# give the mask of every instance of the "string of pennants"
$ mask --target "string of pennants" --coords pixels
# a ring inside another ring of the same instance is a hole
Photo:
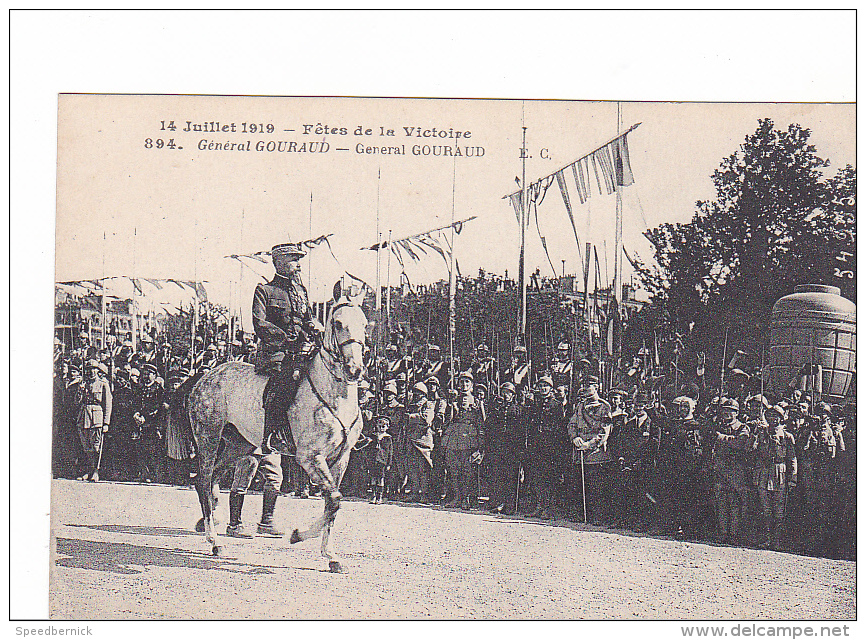
[[[595,192],[601,195],[612,195],[620,187],[631,186],[634,182],[634,177],[631,167],[627,136],[642,123],[637,123],[601,146],[575,160],[554,172],[527,185],[527,199],[530,214],[522,218],[527,226],[534,207],[534,216],[543,247],[547,253],[546,239],[541,235],[537,217],[537,207],[543,200],[549,188],[556,181],[570,221],[580,256],[580,263],[583,264],[580,241],[574,216],[574,202],[584,205]],[[511,203],[519,226],[523,205],[523,188],[505,196]],[[573,200],[569,186],[574,192],[577,198]],[[519,178],[515,178],[519,187],[521,182]]]
[[[447,231],[453,228],[454,232],[459,235],[462,231],[464,224],[477,218],[473,216],[441,227],[403,238],[386,240],[368,247],[363,247],[362,250],[377,251],[381,249],[389,249],[403,269],[405,275],[405,263],[407,259],[412,261],[419,262],[423,256],[430,255],[427,251],[432,251],[439,255],[450,269],[450,261],[453,251]],[[459,264],[456,269],[459,275]]]
[[[142,286],[142,282],[147,282],[158,290],[162,290],[165,285],[172,284],[185,291],[193,291],[199,298],[206,299],[207,295],[203,282],[198,282],[166,278],[162,279],[148,278],[134,278],[127,276],[111,276],[99,279],[58,282],[57,284],[68,289],[72,293],[78,293],[74,288],[81,288],[87,293],[100,292],[105,289],[106,283],[110,281],[123,280],[130,282],[138,294],[145,295]]]

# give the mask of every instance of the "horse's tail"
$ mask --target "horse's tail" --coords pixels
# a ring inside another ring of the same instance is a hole
[[[192,428],[187,409],[187,400],[192,385],[186,385],[193,380],[187,380],[178,390],[170,404],[166,429],[166,440],[167,456],[179,461],[190,459],[196,451]]]

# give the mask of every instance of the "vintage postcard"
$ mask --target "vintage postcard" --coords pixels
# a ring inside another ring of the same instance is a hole
[[[491,620],[854,619],[856,613],[856,165],[854,104],[623,102],[527,100],[60,94],[58,112],[50,600],[51,619],[484,619]]]

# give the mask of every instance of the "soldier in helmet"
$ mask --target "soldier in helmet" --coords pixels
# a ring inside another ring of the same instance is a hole
[[[491,357],[489,347],[483,343],[476,348],[471,367],[471,371],[476,384],[480,384],[485,386],[489,390],[494,381],[496,365],[494,358]]]
[[[504,380],[512,383],[518,391],[518,395],[524,389],[531,385],[531,364],[527,360],[527,351],[524,345],[518,345],[513,349],[511,365],[506,371],[503,378]]]
[[[429,390],[423,382],[418,382],[413,386],[411,405],[407,417],[407,437],[409,445],[409,463],[408,472],[411,499],[427,503],[430,497],[429,492],[430,475],[433,465],[433,432],[434,410],[433,402],[428,399]]]
[[[786,507],[788,492],[796,486],[798,471],[794,436],[784,428],[785,410],[777,405],[765,409],[766,425],[756,435],[753,446],[756,453],[755,473],[762,518],[762,538],[758,543],[764,548],[771,546],[778,551],[781,547],[782,529]]]
[[[441,350],[439,346],[434,344],[427,345],[427,360],[424,367],[423,377],[428,380],[431,376],[437,378],[440,388],[444,388],[448,385],[450,376],[450,368],[449,364],[441,359]]]
[[[751,435],[748,426],[739,421],[739,402],[733,398],[724,398],[719,404],[719,419],[715,422],[716,440],[713,458],[713,490],[720,542],[728,544],[736,544],[740,541],[742,516],[749,494],[750,478],[747,478],[747,458],[751,442]]]
[[[573,383],[573,364],[570,357],[570,344],[562,340],[557,346],[554,356],[554,361],[551,365],[551,371],[555,389],[564,386],[571,391]]]

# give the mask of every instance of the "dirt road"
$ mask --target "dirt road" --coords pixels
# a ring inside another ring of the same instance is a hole
[[[56,547],[51,569],[50,615],[57,619],[199,618],[280,619],[396,618],[557,619],[773,619],[854,618],[855,612],[855,563],[660,539],[560,522],[552,523],[421,507],[344,501],[335,528],[334,548],[342,557],[347,574],[329,574],[316,540],[290,546],[288,541],[261,537],[246,541],[224,537],[225,556],[214,558],[203,536],[191,530],[200,513],[195,491],[170,487],[57,480],[53,485],[53,536]],[[306,526],[321,513],[323,501],[288,498],[278,502],[276,523],[288,529]],[[247,496],[243,519],[254,524],[260,515],[261,496]],[[227,495],[217,511],[223,526],[227,519]]]

